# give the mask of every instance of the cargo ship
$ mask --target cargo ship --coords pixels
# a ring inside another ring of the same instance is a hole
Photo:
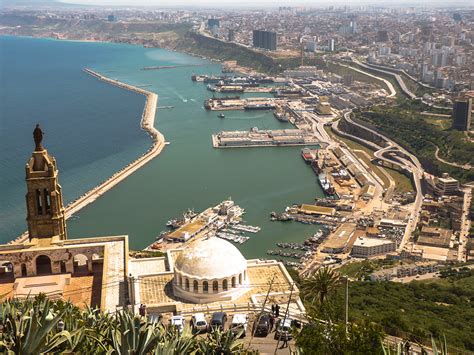
[[[273,109],[275,108],[275,104],[272,104],[266,103],[264,104],[248,104],[243,108],[246,110],[260,110]]]
[[[319,164],[317,160],[313,160],[310,164],[311,164],[311,167],[313,171],[314,171],[316,175],[319,175],[322,171],[322,169],[319,165]]]
[[[316,155],[311,149],[307,148],[303,148],[301,151],[301,155],[304,161],[308,164],[309,164],[316,159]]]
[[[276,117],[279,121],[284,122],[288,122],[288,119],[284,113],[278,110],[275,110],[274,113],[275,119]]]
[[[320,173],[318,176],[318,181],[325,194],[329,196],[335,196],[336,194],[335,190],[325,173]]]

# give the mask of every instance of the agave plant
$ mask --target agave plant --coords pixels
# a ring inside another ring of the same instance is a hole
[[[204,354],[218,354],[216,355],[225,354],[239,354],[244,353],[244,343],[236,341],[236,335],[233,334],[231,330],[223,332],[218,329],[213,329],[208,335],[206,341],[200,342],[200,352]]]
[[[117,326],[112,330],[111,335],[113,349],[119,354],[125,354],[144,355],[152,352],[159,339],[159,330],[157,325],[153,323],[148,323],[138,316],[134,315],[127,311],[122,311],[116,314],[116,320]]]
[[[223,333],[218,331],[211,332],[206,339],[193,335],[189,327],[185,327],[181,334],[172,327],[167,328],[158,323],[150,322],[133,314],[128,310],[112,314],[89,308],[82,310],[68,302],[60,301],[52,301],[41,295],[33,299],[19,300],[12,299],[0,303],[0,353],[15,354],[60,353],[95,354],[132,354],[136,355],[155,354],[165,355],[184,354],[238,354],[243,353],[243,345],[236,342],[232,332]]]
[[[154,355],[192,354],[197,354],[198,349],[197,348],[198,342],[196,338],[192,333],[190,326],[185,326],[181,334],[179,334],[178,330],[172,327],[167,330],[161,325],[159,328],[160,339],[155,350]]]
[[[72,339],[83,331],[83,329],[76,329],[70,332],[66,330],[57,331],[57,325],[67,310],[59,311],[54,310],[50,300],[45,298],[41,298],[34,302],[28,300],[23,303],[13,300],[8,300],[0,304],[0,322],[2,329],[0,340],[0,351],[18,354],[32,354],[53,352],[62,350],[65,347],[69,349],[73,349]]]

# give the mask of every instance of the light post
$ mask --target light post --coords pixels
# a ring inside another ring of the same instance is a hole
[[[348,322],[349,303],[349,278],[348,276],[344,276],[345,284],[345,325],[346,335],[348,332],[348,326],[349,320]]]

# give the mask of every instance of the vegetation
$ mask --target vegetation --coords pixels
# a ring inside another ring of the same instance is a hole
[[[152,323],[128,311],[122,311],[112,314],[89,309],[83,311],[68,302],[60,301],[51,301],[41,294],[33,299],[21,300],[8,300],[0,304],[0,352],[12,354],[66,353],[87,354],[238,354],[248,353],[241,342],[237,342],[231,331],[223,333],[215,329],[205,337],[198,337],[192,334],[189,328],[185,328],[180,336],[176,329],[170,327],[166,328],[158,323]]]
[[[343,322],[329,323],[314,322],[303,329],[296,339],[296,344],[302,354],[383,354],[383,349],[381,345],[381,341],[383,334],[381,327],[373,323],[366,322],[358,323],[349,323],[346,330],[346,326]]]
[[[342,275],[348,276],[352,279],[361,280],[367,280],[370,274],[377,270],[392,267],[401,262],[396,260],[380,259],[369,259],[359,262],[355,262],[347,263],[338,269],[338,272]]]
[[[321,348],[328,354],[351,353],[351,339],[357,339],[358,345],[361,349],[372,349],[364,353],[388,353],[383,347],[375,344],[376,333],[381,338],[384,332],[408,341],[433,347],[433,339],[442,339],[441,344],[449,344],[451,349],[458,353],[460,349],[474,351],[474,321],[474,273],[465,269],[453,270],[444,272],[445,278],[426,281],[416,281],[409,283],[353,281],[349,285],[349,324],[347,343],[339,337],[344,325],[345,283],[341,282],[339,275],[346,274],[363,279],[369,270],[390,265],[380,261],[367,261],[354,265],[347,265],[338,270],[340,273],[321,268],[315,275],[301,281],[301,291],[311,322],[296,338],[297,345],[301,347],[303,352]]]
[[[301,289],[303,298],[307,307],[310,323],[296,334],[296,344],[302,354],[373,354],[382,354],[382,345],[383,333],[382,328],[374,323],[364,320],[347,324],[341,317],[339,300],[335,297],[339,288],[344,281],[334,269],[326,268],[320,268],[308,278],[302,280]]]
[[[425,282],[416,281],[406,284],[390,282],[351,282],[350,287],[350,302],[349,319],[353,321],[367,318],[381,325],[388,334],[429,344],[431,335],[437,339],[445,335],[448,343],[451,346],[474,351],[474,340],[472,336],[474,332],[474,309],[472,305],[474,301],[474,276],[458,279],[447,279]],[[340,289],[336,297],[341,303],[344,298],[344,292]]]
[[[439,153],[442,158],[446,160],[462,164],[469,163],[474,165],[474,144],[465,140],[465,136],[462,132],[451,130],[443,130],[426,122],[424,117],[414,110],[411,103],[403,104],[395,107],[383,106],[374,107],[369,111],[356,113],[356,118],[372,125],[382,133],[388,136],[403,146],[408,150],[415,153],[426,170],[431,173],[439,176],[442,172],[446,172],[462,181],[470,181],[474,179],[474,169],[466,170],[454,167],[443,163],[436,159],[435,155],[436,147],[439,147]]]

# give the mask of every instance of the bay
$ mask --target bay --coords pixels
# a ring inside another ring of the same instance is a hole
[[[37,116],[47,117],[45,145],[56,158],[61,169],[60,179],[67,200],[71,200],[104,179],[149,148],[150,140],[139,128],[139,121],[144,102],[143,97],[101,83],[83,73],[80,69],[87,66],[108,76],[158,93],[160,106],[175,106],[171,109],[157,109],[155,125],[170,143],[159,156],[92,204],[86,207],[67,223],[70,238],[104,235],[129,235],[131,248],[140,249],[150,244],[165,226],[167,220],[179,216],[190,207],[200,211],[230,197],[247,211],[244,217],[246,223],[263,227],[259,233],[250,235],[251,239],[238,247],[247,258],[260,258],[279,241],[302,241],[315,232],[317,227],[290,222],[284,223],[269,221],[271,211],[280,211],[292,203],[311,202],[322,193],[310,168],[301,160],[299,147],[269,148],[213,149],[210,134],[223,130],[244,130],[256,126],[263,129],[291,128],[290,124],[278,122],[270,112],[229,111],[224,119],[217,118],[217,113],[203,109],[203,101],[212,95],[202,83],[191,82],[192,72],[199,74],[220,74],[220,65],[180,53],[120,44],[69,42],[8,37],[0,39],[3,48],[3,41],[23,42],[26,52],[45,51],[44,58],[36,54],[24,59],[16,73],[27,67],[29,74],[22,79],[25,86],[33,75],[41,88],[27,94],[35,96],[35,105],[25,105],[29,115],[16,113],[14,107],[0,115],[8,114],[9,118],[1,120],[2,143],[6,148],[13,144],[18,148],[7,157],[0,155],[0,165],[9,171],[9,181],[0,181],[1,194],[15,194],[7,206],[0,205],[2,236],[4,227],[3,216],[8,219],[5,230],[13,227],[10,218],[17,220],[14,230],[18,234],[24,230],[24,171],[22,167],[31,152],[31,132]],[[57,106],[55,111],[38,112],[37,107],[43,106],[44,95],[51,89],[47,106]],[[195,66],[156,70],[140,70],[146,66],[189,65]],[[53,76],[55,84],[74,88],[69,91],[55,89],[48,77]],[[21,103],[23,91],[17,87],[17,93],[7,93]],[[9,62],[8,66],[2,63],[2,72],[18,63]],[[12,116],[26,117],[20,125]],[[5,85],[2,78],[2,89],[13,85],[11,79]],[[15,133],[3,143],[3,134]],[[64,71],[56,76],[52,74],[59,67]],[[9,191],[13,180],[17,191]],[[15,233],[7,233],[7,238],[13,238]]]

